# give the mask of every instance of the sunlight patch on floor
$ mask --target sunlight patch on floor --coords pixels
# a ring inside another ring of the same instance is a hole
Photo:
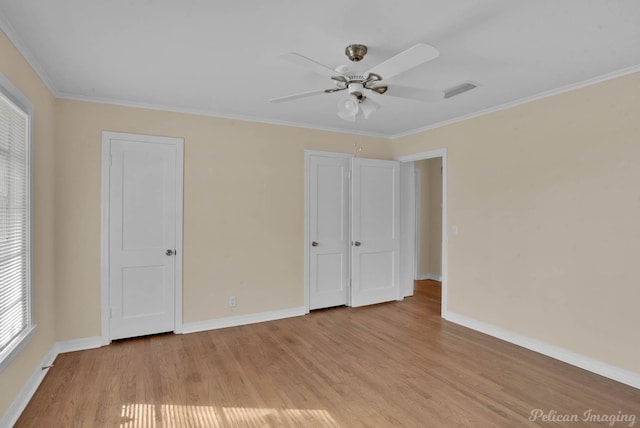
[[[226,407],[159,404],[127,404],[122,406],[120,428],[179,428],[187,426],[210,427],[239,426],[258,426],[283,425],[306,426],[339,427],[327,410],[308,409],[250,408],[246,407]]]

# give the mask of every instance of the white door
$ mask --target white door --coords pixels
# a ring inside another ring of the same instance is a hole
[[[160,137],[150,137],[111,133],[107,137],[111,162],[109,173],[108,231],[109,313],[109,339],[115,339],[174,331],[176,315],[176,255],[178,230],[182,204],[178,200],[178,171],[183,171],[177,162],[181,157],[182,145],[173,144]]]
[[[308,167],[309,229],[309,310],[348,304],[349,258],[349,186],[350,156],[339,155],[333,156],[310,155],[308,159]]]
[[[351,306],[360,306],[400,299],[400,286],[399,258],[400,242],[399,236],[400,228],[400,205],[399,162],[354,158],[352,166],[352,270],[352,291]]]

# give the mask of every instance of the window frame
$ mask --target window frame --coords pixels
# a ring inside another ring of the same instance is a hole
[[[30,101],[4,74],[0,73],[0,95],[20,109],[27,117],[27,135],[26,148],[27,166],[26,170],[27,214],[26,247],[27,261],[26,277],[27,281],[27,326],[19,335],[15,337],[5,349],[0,352],[0,373],[4,370],[30,341],[34,335],[37,326],[34,322],[33,299],[33,185],[33,164],[32,153],[33,131],[33,106]]]

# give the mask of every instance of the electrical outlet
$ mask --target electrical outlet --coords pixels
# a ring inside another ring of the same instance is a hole
[[[229,297],[229,306],[232,307],[236,307],[237,303],[237,300],[235,295],[233,295]]]

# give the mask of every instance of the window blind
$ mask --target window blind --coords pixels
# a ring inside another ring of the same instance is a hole
[[[0,92],[0,356],[30,327],[29,240],[29,224],[30,220],[29,207],[29,146],[28,142],[29,116]]]

